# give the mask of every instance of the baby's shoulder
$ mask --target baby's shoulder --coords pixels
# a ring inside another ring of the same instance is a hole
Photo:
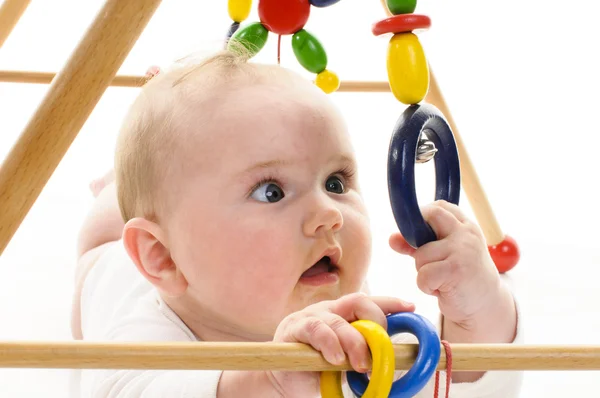
[[[132,260],[128,256],[120,240],[105,248],[104,252],[98,257],[94,266],[87,277],[82,292],[81,299],[82,331],[85,339],[113,340],[118,341],[191,341],[195,339],[193,334],[162,299],[154,287],[140,274]]]
[[[103,249],[88,261],[93,261],[93,264],[88,271],[83,284],[82,295],[84,297],[108,296],[114,299],[131,294],[131,286],[142,284],[143,279],[142,275],[138,272],[133,262],[129,257],[121,241],[110,242],[96,249]]]

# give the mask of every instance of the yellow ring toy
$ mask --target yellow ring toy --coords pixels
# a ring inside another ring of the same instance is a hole
[[[372,358],[372,372],[368,386],[362,398],[387,398],[391,390],[394,376],[395,366],[395,356],[393,346],[390,338],[385,329],[375,322],[364,320],[359,320],[350,324],[354,327],[364,336],[371,352]],[[343,398],[341,383],[341,372],[331,371],[321,372],[320,385],[320,390],[322,398]]]

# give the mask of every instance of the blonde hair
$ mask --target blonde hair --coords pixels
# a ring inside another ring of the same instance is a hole
[[[276,65],[266,65],[248,62],[250,53],[239,46],[224,50],[199,62],[190,57],[178,62],[172,69],[160,73],[145,84],[138,96],[131,106],[122,126],[117,143],[115,158],[115,172],[117,185],[118,201],[123,219],[127,221],[135,217],[142,217],[155,221],[159,221],[159,216],[167,207],[165,191],[169,189],[166,183],[171,171],[169,165],[176,159],[175,152],[186,144],[182,142],[180,125],[190,113],[197,117],[202,117],[202,102],[213,101],[231,94],[241,85],[268,83],[276,79],[281,80],[297,81],[299,76]]]

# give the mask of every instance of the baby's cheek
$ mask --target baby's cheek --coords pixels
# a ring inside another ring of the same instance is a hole
[[[286,283],[286,276],[290,274],[290,261],[295,255],[292,251],[292,240],[281,233],[271,228],[265,229],[255,229],[246,231],[240,230],[232,233],[232,243],[226,247],[222,255],[230,260],[228,267],[233,266],[232,272],[236,271],[242,274],[242,278],[246,283],[248,289],[252,288],[258,291],[258,296],[264,296],[266,287],[270,289]]]
[[[344,246],[343,261],[347,262],[352,274],[351,276],[355,283],[360,283],[366,275],[370,261],[372,244],[370,228],[368,219],[365,215],[358,212],[355,212],[347,215],[346,214],[344,226],[345,232],[343,246]]]
[[[258,231],[253,234],[237,235],[238,240],[236,244],[231,246],[226,255],[235,260],[228,264],[222,275],[225,281],[224,289],[231,293],[226,299],[235,301],[228,304],[230,311],[248,328],[260,333],[269,333],[277,326],[281,314],[296,281],[292,281],[291,260],[294,255],[289,244],[286,245],[272,233],[264,231]]]

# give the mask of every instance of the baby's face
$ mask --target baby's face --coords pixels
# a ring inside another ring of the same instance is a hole
[[[261,87],[242,88],[212,110],[213,120],[203,122],[202,129],[211,133],[193,134],[199,123],[190,122],[185,165],[172,183],[176,197],[167,228],[172,257],[189,283],[188,294],[197,306],[196,310],[205,320],[250,338],[269,338],[283,317],[318,301],[333,299],[361,289],[366,276],[371,247],[368,219],[356,180],[356,164],[345,126],[327,99],[307,89],[285,87],[278,90]]]

